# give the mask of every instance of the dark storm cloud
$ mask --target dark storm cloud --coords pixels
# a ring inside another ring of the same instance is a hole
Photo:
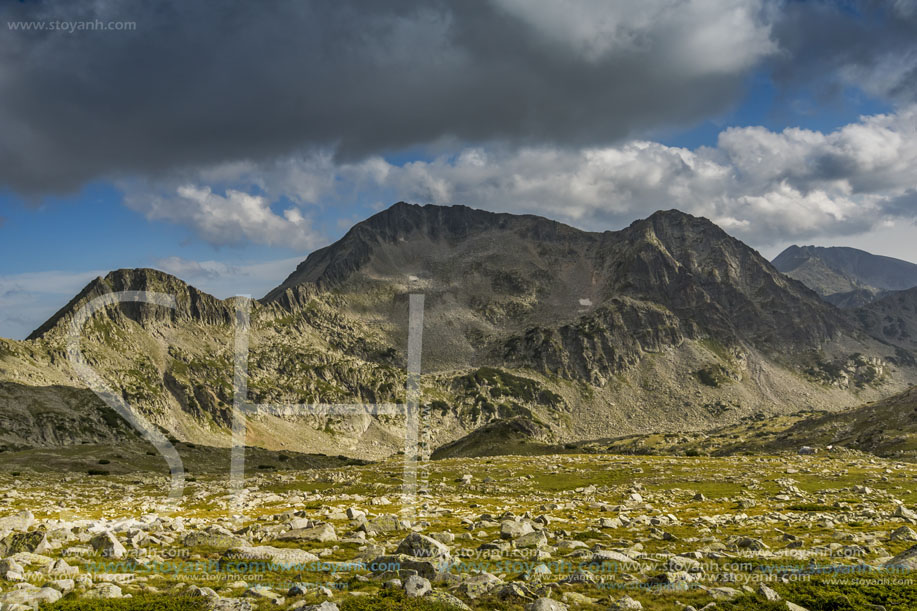
[[[556,3],[507,0],[465,2],[388,0],[372,2],[335,1],[259,3],[251,1],[119,3],[96,0],[8,3],[0,11],[0,183],[22,193],[43,193],[71,189],[93,178],[132,174],[154,175],[173,169],[237,160],[260,160],[314,147],[332,148],[345,160],[448,138],[466,142],[501,141],[519,144],[578,145],[612,141],[659,125],[687,123],[722,110],[735,100],[748,69],[773,50],[762,14],[763,0],[670,3],[651,0],[624,3],[613,30],[600,29],[609,3],[584,1],[578,9],[557,14]],[[137,24],[131,31],[13,31],[9,24],[20,20],[129,21]]]
[[[809,86],[819,95],[829,98],[851,85],[860,87],[870,93],[904,104],[917,102],[917,0],[813,0],[786,2],[774,22],[772,33],[782,50],[773,61],[773,72],[778,82],[786,87]]]

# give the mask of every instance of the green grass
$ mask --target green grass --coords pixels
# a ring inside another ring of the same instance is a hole
[[[348,598],[339,604],[340,611],[455,611],[457,607],[442,602],[432,601],[421,598],[407,598],[401,590],[390,590],[371,597]]]
[[[786,509],[790,511],[809,512],[843,512],[848,510],[841,508],[837,508],[826,505],[814,503],[804,503],[800,504],[789,505]]]
[[[170,595],[152,595],[136,594],[130,598],[122,599],[88,600],[68,596],[54,603],[42,606],[41,611],[203,611],[207,608],[205,599],[201,597],[185,597]]]

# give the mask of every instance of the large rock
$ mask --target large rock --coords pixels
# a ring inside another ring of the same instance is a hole
[[[278,540],[285,541],[315,541],[322,542],[337,541],[337,535],[332,524],[326,523],[308,528],[293,529],[278,537]]]
[[[917,534],[914,530],[907,526],[902,526],[891,533],[889,537],[890,540],[895,541],[912,542],[917,541]]]
[[[543,597],[536,600],[531,604],[526,607],[526,611],[567,611],[568,608],[566,604],[560,602],[546,597]]]
[[[6,579],[8,581],[20,581],[24,579],[24,567],[12,558],[7,558],[0,561],[0,578]]]
[[[0,533],[11,531],[17,531],[22,532],[26,531],[34,524],[35,520],[34,515],[28,510],[24,510],[14,514],[0,517]]]
[[[26,533],[12,533],[0,540],[0,556],[7,556],[23,552],[28,552],[41,554],[50,550],[45,531],[34,531]]]
[[[501,527],[500,534],[503,539],[516,539],[532,532],[534,529],[530,522],[524,520],[520,521],[512,520],[508,520],[501,523]]]
[[[432,592],[425,597],[424,599],[434,603],[438,603],[443,606],[460,611],[473,611],[469,606],[455,596],[445,592]]]
[[[611,566],[624,565],[635,565],[637,561],[623,553],[612,550],[598,550],[593,555],[591,559],[591,563],[596,564],[600,566],[605,565],[606,568]]]
[[[432,587],[429,580],[418,575],[411,575],[404,580],[403,587],[406,595],[411,598],[421,597],[424,596],[432,591]]]
[[[62,594],[59,590],[49,587],[36,588],[35,586],[11,591],[0,595],[0,601],[5,605],[13,605],[18,604],[36,607],[41,604],[49,604],[55,602],[61,598]]]
[[[903,505],[898,505],[893,515],[900,518],[912,523],[917,523],[917,513],[907,508]]]
[[[84,594],[84,597],[98,599],[107,599],[122,598],[123,594],[121,589],[119,586],[112,583],[102,583],[95,586]]]
[[[771,602],[782,600],[779,594],[767,585],[762,583],[758,585],[757,593],[768,601],[773,601]]]
[[[457,592],[473,600],[479,597],[487,595],[493,589],[503,584],[501,579],[490,573],[484,572],[466,577],[456,589]]]
[[[885,563],[883,567],[887,569],[898,570],[917,571],[917,545],[915,545]]]
[[[334,602],[328,601],[324,601],[323,603],[317,604],[306,603],[299,606],[294,607],[289,611],[339,611],[339,607]]]
[[[379,516],[368,522],[363,523],[360,527],[366,534],[372,536],[404,530],[404,525],[397,516],[387,514]]]
[[[207,604],[208,611],[253,611],[253,606],[248,600],[231,598],[217,598],[215,599],[211,599]]]
[[[396,550],[396,554],[403,554],[419,558],[448,558],[450,554],[449,548],[444,544],[428,536],[418,533],[411,533],[402,540]]]
[[[641,611],[643,608],[642,604],[638,601],[633,599],[628,596],[624,596],[611,604],[609,611]]]
[[[76,586],[74,579],[59,579],[57,580],[53,580],[46,584],[47,587],[53,588],[59,591],[63,594],[66,594],[74,590]]]
[[[413,571],[420,576],[431,580],[448,568],[448,559],[425,559],[405,554],[395,554],[393,555],[385,555],[377,557],[370,562],[369,568],[374,574],[397,573],[404,571]]]
[[[123,557],[127,550],[110,531],[106,531],[93,537],[90,542],[94,550],[107,558],[113,558],[118,559]]]
[[[516,547],[522,549],[539,549],[547,546],[548,540],[543,531],[533,531],[516,539],[515,542]]]

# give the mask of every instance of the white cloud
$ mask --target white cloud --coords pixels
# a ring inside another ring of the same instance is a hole
[[[619,146],[581,149],[527,148],[516,150],[467,149],[458,155],[388,167],[381,182],[405,199],[443,204],[462,203],[482,208],[539,213],[587,228],[600,229],[620,225],[658,209],[676,208],[711,218],[752,244],[764,245],[783,240],[822,235],[847,235],[862,232],[890,219],[917,216],[917,211],[905,206],[917,183],[917,106],[892,114],[869,116],[829,134],[794,127],[777,133],[760,127],[729,128],[720,134],[717,146],[690,150],[637,140]]]
[[[128,187],[124,200],[127,206],[142,213],[150,220],[164,220],[185,225],[193,229],[201,238],[214,245],[228,245],[249,242],[266,245],[305,249],[313,248],[320,237],[313,231],[310,222],[295,205],[287,207],[278,215],[272,208],[272,202],[267,196],[229,188],[222,194],[205,185],[187,183],[178,185],[170,192],[166,190],[146,191]]]
[[[595,231],[618,227],[659,209],[674,208],[709,217],[751,244],[760,247],[783,241],[864,232],[885,221],[914,217],[913,203],[917,179],[917,106],[891,114],[868,116],[828,134],[794,127],[776,133],[761,127],[734,127],[721,132],[716,146],[691,150],[638,140],[614,146],[578,148],[536,147],[471,147],[427,161],[413,161],[398,167],[377,156],[358,163],[336,163],[329,154],[297,155],[263,164],[227,164],[171,180],[174,195],[166,198],[161,187],[151,196],[141,189],[128,190],[127,201],[150,216],[188,224],[211,243],[222,244],[243,241],[313,247],[320,244],[309,222],[310,208],[341,205],[340,217],[353,218],[352,203],[403,200],[441,204],[464,204],[487,209],[540,214]],[[296,202],[281,207],[277,202]]]

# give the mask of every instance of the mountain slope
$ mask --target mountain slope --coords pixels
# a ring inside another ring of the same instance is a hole
[[[780,271],[804,283],[828,301],[840,307],[856,307],[868,303],[882,292],[904,290],[917,286],[917,264],[889,257],[880,256],[852,248],[838,247],[790,246],[773,260],[773,265]]]
[[[847,447],[891,458],[917,460],[917,388],[912,388],[905,392],[881,401],[837,414],[824,414],[804,419],[778,435],[775,440],[763,446],[762,450],[769,451],[798,448],[804,445],[823,447],[830,445]]]
[[[533,422],[557,443],[654,430],[699,430],[735,421],[754,413],[788,413],[803,409],[836,409],[888,394],[911,382],[917,370],[890,345],[878,342],[800,283],[781,274],[760,255],[707,220],[674,211],[659,212],[620,231],[586,232],[541,217],[491,213],[460,206],[420,206],[400,203],[354,226],[341,240],[310,255],[281,285],[250,307],[249,400],[268,404],[404,402],[408,293],[425,296],[421,391],[425,408],[424,435],[435,448],[502,419]],[[127,401],[150,420],[181,439],[225,446],[232,417],[233,300],[218,300],[156,270],[120,270],[96,280],[24,342],[0,341],[0,383],[15,384],[18,397],[29,388],[64,389],[75,414],[99,412],[101,402],[86,393],[65,359],[67,322],[89,299],[115,290],[151,290],[176,295],[177,309],[133,302],[108,308],[85,325],[83,343],[85,357]],[[378,457],[403,448],[402,416],[295,414],[281,411],[248,417],[248,443],[272,448]],[[9,416],[21,438],[29,429],[20,413]],[[77,434],[54,443],[79,442]],[[20,443],[45,443],[37,436]]]
[[[772,454],[797,451],[806,445],[819,451],[849,449],[900,460],[917,461],[917,386],[905,391],[882,400],[835,413],[806,411],[790,415],[769,417],[759,413],[740,422],[702,432],[691,432],[643,434],[588,441],[560,446],[547,444],[532,435],[524,435],[525,430],[516,426],[511,443],[523,453],[531,454],[606,452],[622,454],[674,454],[722,456],[753,453]],[[482,455],[488,446],[480,441],[484,434],[472,435],[443,449],[466,455]]]
[[[325,286],[347,294],[370,292],[384,286],[425,292],[429,313],[453,328],[439,345],[443,350],[432,355],[434,363],[450,367],[512,359],[519,367],[528,364],[547,371],[547,365],[516,354],[547,328],[555,330],[588,318],[617,320],[615,343],[638,336],[637,329],[674,327],[662,343],[677,346],[684,338],[711,335],[730,343],[745,341],[777,348],[789,343],[810,349],[852,329],[844,319],[801,286],[781,276],[761,256],[708,221],[675,211],[660,212],[619,232],[588,233],[539,217],[489,213],[464,207],[413,206],[401,203],[357,225],[340,241],[309,256],[283,284],[265,297],[264,302],[296,305]],[[599,338],[593,347],[602,362],[632,362],[637,347],[625,345],[624,355],[600,354],[610,342]],[[607,366],[597,373],[602,377],[621,367]],[[563,346],[565,339],[542,340]],[[581,327],[568,333],[584,337]],[[657,337],[651,352],[661,346]]]
[[[910,351],[917,351],[917,287],[908,290],[893,292],[855,311],[855,315],[859,321],[873,336]]]

